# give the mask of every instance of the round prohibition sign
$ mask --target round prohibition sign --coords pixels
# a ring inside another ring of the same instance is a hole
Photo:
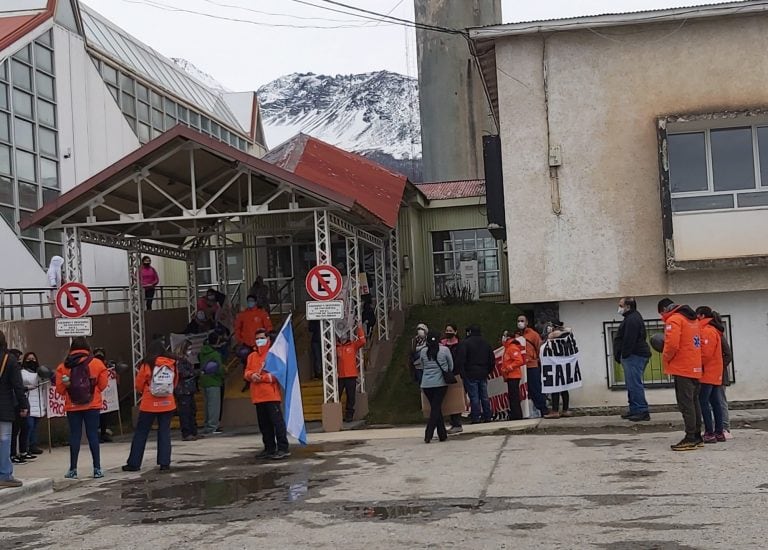
[[[85,285],[75,282],[65,283],[57,292],[56,297],[56,306],[61,315],[68,318],[78,318],[84,316],[88,311],[92,303],[92,298],[89,290]]]
[[[307,275],[306,280],[306,288],[309,295],[312,299],[322,301],[334,300],[341,293],[342,287],[342,276],[338,269],[330,265],[319,265],[312,268]]]

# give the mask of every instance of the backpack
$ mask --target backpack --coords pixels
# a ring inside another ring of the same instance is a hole
[[[151,394],[156,397],[165,397],[173,395],[174,391],[174,371],[168,364],[156,364],[153,368],[149,390]]]
[[[90,404],[93,398],[94,390],[94,386],[90,376],[90,370],[89,366],[90,362],[94,357],[90,355],[71,367],[69,376],[70,380],[70,384],[67,390],[71,401],[75,405],[86,405]]]

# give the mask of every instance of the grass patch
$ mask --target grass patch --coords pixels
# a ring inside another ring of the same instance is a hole
[[[479,325],[485,338],[493,345],[497,345],[501,334],[505,329],[514,330],[517,317],[522,311],[514,305],[479,302],[467,305],[428,306],[413,306],[409,311],[406,319],[404,334],[397,337],[392,358],[380,386],[372,398],[369,409],[368,422],[372,424],[412,424],[424,422],[420,406],[420,389],[410,376],[408,365],[411,338],[415,333],[417,324],[423,322],[432,329],[442,331],[447,323],[456,323],[459,328],[459,334],[463,336],[465,328],[473,323]]]

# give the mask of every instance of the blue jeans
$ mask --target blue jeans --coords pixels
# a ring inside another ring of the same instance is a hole
[[[4,422],[0,421],[0,479],[5,480],[9,480],[13,478],[13,465],[10,459],[10,453],[12,430],[12,422]]]
[[[488,396],[487,385],[487,380],[465,379],[464,384],[465,390],[469,396],[471,407],[471,420],[476,421],[481,419],[488,420],[492,418],[491,404]]]
[[[158,422],[157,439],[157,464],[161,466],[169,466],[171,459],[171,421],[175,411],[159,413],[140,411],[138,417],[136,429],[132,441],[129,457],[127,461],[127,465],[135,468],[140,468],[142,463],[147,440],[151,429],[156,418]],[[218,386],[214,388],[218,392]]]
[[[77,470],[78,458],[81,444],[83,423],[85,426],[86,435],[93,461],[93,466],[96,470],[101,468],[100,461],[99,433],[100,411],[95,409],[80,411],[73,411],[67,412],[70,434],[69,440],[70,452],[70,470]]]
[[[723,419],[718,392],[719,386],[708,384],[701,384],[699,396],[702,414],[704,422],[705,432],[710,434],[715,433],[722,433],[723,429]]]
[[[27,448],[30,449],[34,447],[38,447],[39,440],[37,430],[38,424],[41,419],[37,417],[28,416],[26,420],[28,424],[28,444]]]
[[[726,387],[723,383],[723,385],[717,387],[715,391],[720,406],[721,416],[722,414],[723,429],[730,431],[729,411],[729,407],[726,396]]]
[[[528,390],[530,398],[533,402],[535,407],[539,410],[542,416],[549,413],[545,397],[542,392],[541,369],[540,367],[527,367],[527,378]]]
[[[644,388],[644,372],[651,358],[634,355],[621,359],[621,364],[624,371],[624,376],[628,394],[629,413],[633,415],[638,414],[643,414],[648,412],[648,404],[646,400]]]

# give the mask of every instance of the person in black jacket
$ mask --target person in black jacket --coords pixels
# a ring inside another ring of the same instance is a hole
[[[641,315],[637,310],[637,303],[634,297],[624,297],[619,300],[619,307],[618,311],[624,318],[619,327],[614,343],[614,358],[622,364],[628,395],[629,411],[621,416],[631,421],[650,421],[650,416],[644,388],[644,372],[649,362],[651,354],[649,346],[646,340],[646,331],[644,321]]]
[[[492,417],[491,405],[488,395],[487,380],[495,365],[495,357],[492,347],[481,335],[480,327],[476,325],[470,325],[466,332],[467,337],[460,343],[456,352],[456,361],[459,371],[463,373],[465,389],[470,399],[472,423],[489,422]]]
[[[17,413],[24,418],[28,415],[29,405],[23,384],[20,368],[14,356],[8,352],[5,334],[0,331],[0,488],[20,487],[23,483],[13,477],[13,465],[10,459],[11,454],[10,449],[13,423]]]

